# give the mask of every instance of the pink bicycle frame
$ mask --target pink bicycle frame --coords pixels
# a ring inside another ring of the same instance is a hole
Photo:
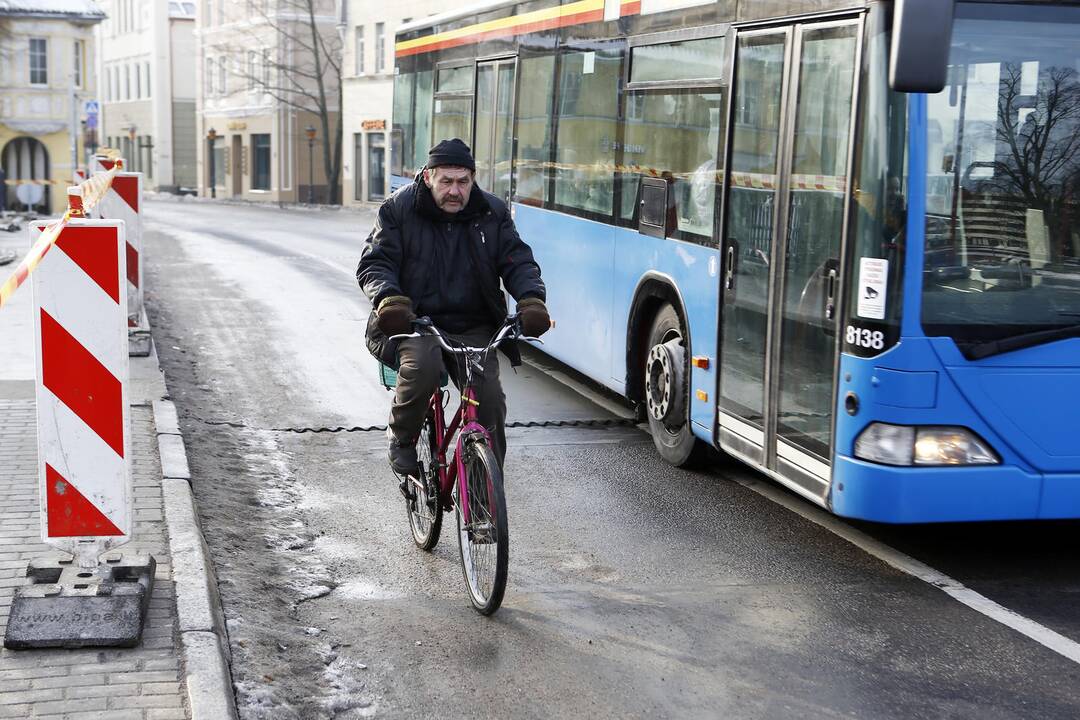
[[[475,399],[475,391],[470,387],[466,387],[462,394],[460,405],[447,426],[444,416],[441,399],[441,390],[436,390],[432,397],[430,405],[432,415],[434,419],[438,446],[435,456],[438,466],[440,503],[442,498],[449,497],[455,480],[459,483],[459,492],[458,501],[461,505],[463,518],[466,523],[470,522],[469,513],[468,490],[466,485],[463,452],[464,437],[477,432],[484,437],[490,448],[492,441],[487,429],[478,420],[477,408],[479,404]],[[453,465],[447,464],[446,457],[451,442],[457,434]]]

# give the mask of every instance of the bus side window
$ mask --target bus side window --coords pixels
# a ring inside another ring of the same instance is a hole
[[[555,55],[537,57],[523,56],[519,58],[520,86],[529,90],[520,92],[517,111],[517,153],[515,163],[516,182],[515,192],[518,202],[540,207],[550,204],[549,182],[551,175],[552,123],[555,77]]]
[[[713,236],[718,190],[724,171],[720,142],[725,136],[727,89],[723,84],[726,38],[721,36],[631,47],[630,90],[626,96],[624,140],[622,147],[619,218],[624,225],[636,226],[645,234],[655,234],[656,226],[640,218],[639,205],[645,182],[661,178],[667,180],[668,208],[663,237],[709,242]],[[699,83],[699,87],[670,87],[674,83],[689,82]]]
[[[415,87],[415,99],[413,124],[412,159],[411,166],[403,169],[411,175],[420,170],[426,163],[428,150],[432,144],[433,79],[434,73],[432,69],[418,71]]]
[[[613,212],[615,162],[618,148],[617,133],[618,99],[623,52],[621,48],[613,47],[604,49],[566,52],[561,58],[555,174],[555,205],[609,219]]]

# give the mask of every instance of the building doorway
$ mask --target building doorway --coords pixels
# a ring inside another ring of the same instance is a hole
[[[51,187],[48,182],[50,175],[50,166],[47,148],[37,139],[29,137],[18,137],[8,142],[3,148],[1,162],[7,181],[44,181],[39,184],[27,182],[11,185],[5,184],[1,192],[5,193],[5,207],[14,210],[26,210],[46,214],[50,213]]]
[[[231,157],[231,180],[232,196],[235,197],[242,195],[243,189],[242,183],[243,165],[243,137],[240,135],[233,135],[230,153]]]
[[[367,133],[368,145],[368,201],[382,201],[385,197],[386,175],[386,158],[385,133],[381,132]]]

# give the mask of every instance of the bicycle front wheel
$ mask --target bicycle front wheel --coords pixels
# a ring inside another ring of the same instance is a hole
[[[463,451],[465,474],[464,484],[466,497],[457,497],[456,507],[460,552],[463,571],[473,607],[483,615],[490,615],[498,609],[504,596],[508,571],[508,526],[501,470],[495,455],[484,441],[472,441],[465,445]]]

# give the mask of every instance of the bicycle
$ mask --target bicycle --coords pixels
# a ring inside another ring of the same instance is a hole
[[[434,336],[443,350],[463,360],[464,374],[459,405],[448,424],[444,412],[444,383],[434,391],[417,443],[419,477],[405,476],[401,485],[414,542],[421,550],[432,551],[440,539],[443,512],[454,511],[457,522],[461,565],[472,605],[481,614],[490,615],[498,609],[504,596],[508,571],[508,525],[502,473],[488,431],[479,423],[474,378],[482,374],[485,358],[504,341],[518,339],[543,344],[541,339],[522,336],[517,315],[511,315],[484,348],[460,345],[444,336],[427,317],[414,321],[415,333],[391,336],[395,340]],[[452,462],[446,459],[456,435]],[[384,385],[390,387],[384,366]]]

